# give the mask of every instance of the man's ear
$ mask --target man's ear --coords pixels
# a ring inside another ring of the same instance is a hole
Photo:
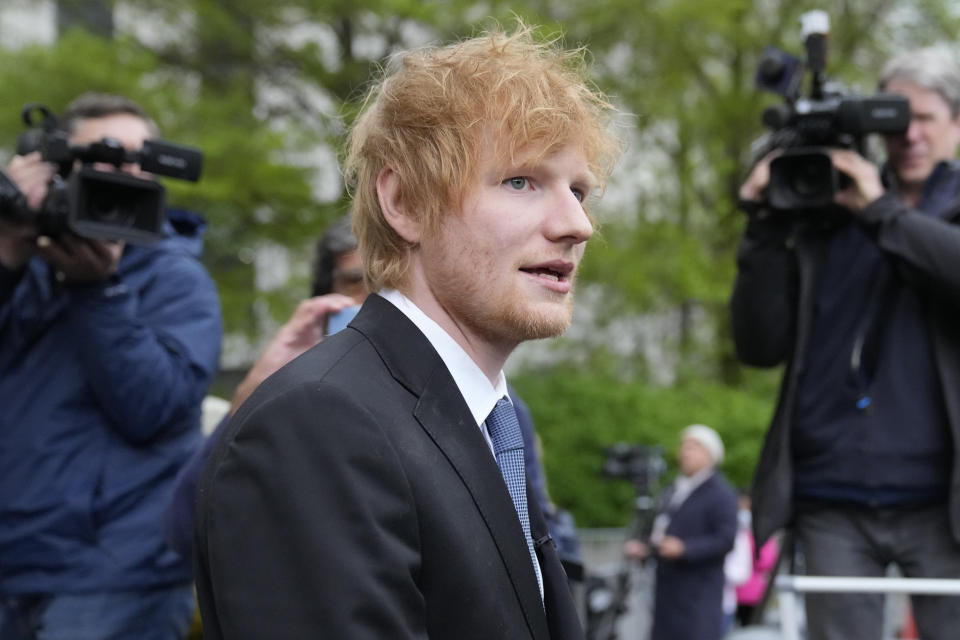
[[[421,226],[419,220],[410,215],[405,202],[400,198],[400,176],[391,168],[385,167],[378,176],[376,186],[380,207],[387,222],[402,239],[411,244],[418,244],[421,236]]]

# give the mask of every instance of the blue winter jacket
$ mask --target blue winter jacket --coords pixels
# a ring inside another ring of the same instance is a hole
[[[127,245],[115,275],[105,283],[81,287],[57,287],[46,262],[35,257],[23,272],[13,273],[0,267],[0,594],[47,594],[138,589],[190,581],[191,562],[167,548],[161,515],[177,471],[201,442],[200,404],[216,371],[221,341],[221,314],[214,284],[198,260],[202,246],[203,220],[185,212],[168,212],[167,236],[153,245]]]

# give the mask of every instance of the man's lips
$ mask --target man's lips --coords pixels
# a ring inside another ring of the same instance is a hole
[[[908,150],[902,150],[898,155],[898,160],[903,163],[908,164],[918,164],[924,162],[928,156],[927,152],[924,151],[915,147],[912,147]]]
[[[560,280],[568,279],[575,269],[574,263],[567,261],[559,260],[555,260],[521,268],[522,271],[555,279]]]
[[[549,286],[551,289],[562,292],[566,292],[570,290],[571,281],[575,270],[575,263],[561,260],[556,260],[523,267],[520,270],[536,278]]]

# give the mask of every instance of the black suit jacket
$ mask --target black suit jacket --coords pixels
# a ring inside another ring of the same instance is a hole
[[[411,638],[496,640],[518,638],[582,639],[581,628],[555,548],[547,542],[537,549],[546,591],[543,604],[520,524],[494,458],[446,366],[420,331],[390,303],[372,294],[350,326],[290,363],[260,386],[231,421],[205,467],[198,494],[197,587],[206,640],[308,638],[401,640]],[[546,535],[546,527],[528,484],[528,504],[535,541]]]

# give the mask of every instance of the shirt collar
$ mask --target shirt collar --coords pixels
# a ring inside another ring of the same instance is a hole
[[[421,310],[413,301],[395,289],[384,289],[378,292],[380,296],[390,302],[408,318],[422,332],[441,358],[453,378],[478,426],[482,425],[499,399],[508,395],[506,381],[503,371],[499,372],[495,385],[492,385],[480,368],[454,339],[438,324]]]
[[[946,210],[957,194],[957,184],[958,178],[957,165],[956,161],[940,161],[935,167],[924,186],[918,210],[938,216]]]
[[[710,477],[715,473],[715,467],[709,466],[688,477],[681,474],[676,477],[675,482],[675,495],[678,502],[682,502],[697,488]]]
[[[956,160],[941,160],[935,166],[924,184],[920,201],[916,208],[921,212],[937,215],[941,215],[952,201],[957,191],[956,183],[959,179],[960,165]],[[884,186],[895,191],[898,189],[897,178],[890,164],[886,163],[882,168],[881,177]]]

